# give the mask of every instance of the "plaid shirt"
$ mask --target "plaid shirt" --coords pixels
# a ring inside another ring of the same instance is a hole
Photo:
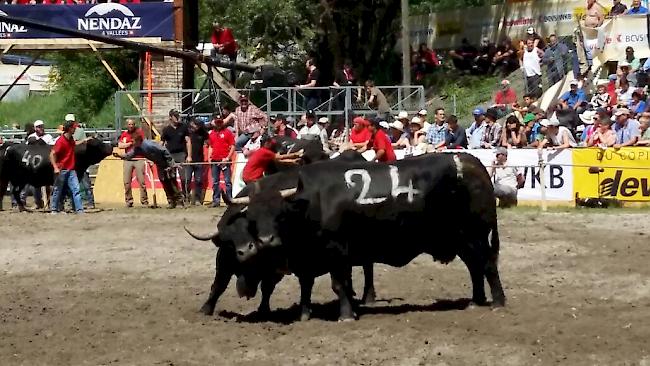
[[[493,147],[498,146],[501,136],[501,128],[500,124],[495,122],[492,126],[486,125],[483,136],[482,142],[489,143]]]
[[[258,127],[262,130],[267,127],[268,120],[267,116],[257,107],[249,104],[248,108],[245,112],[241,110],[241,107],[237,107],[234,112],[235,120],[238,128],[239,134],[246,133],[251,133],[251,131],[254,127]]]
[[[436,124],[431,125],[427,133],[426,139],[428,143],[432,145],[436,145],[440,143],[445,141],[446,136],[446,132],[448,127],[447,123],[443,123],[443,125],[439,126]]]

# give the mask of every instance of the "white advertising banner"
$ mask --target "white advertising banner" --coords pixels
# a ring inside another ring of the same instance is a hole
[[[647,17],[644,15],[629,15],[616,17],[605,21],[601,27],[593,29],[587,28],[583,28],[583,32],[585,43],[585,47],[592,52],[593,56],[598,58],[602,64],[607,61],[619,61],[625,57],[625,48],[629,46],[634,48],[635,57],[640,58],[645,58],[650,57],[650,48],[648,44],[648,38]]]
[[[17,84],[30,85],[30,91],[50,91],[50,85],[49,78],[51,67],[49,66],[31,66],[27,71],[20,79]],[[18,78],[27,66],[25,65],[8,65],[0,64],[0,85],[9,85],[13,83],[16,78]]]

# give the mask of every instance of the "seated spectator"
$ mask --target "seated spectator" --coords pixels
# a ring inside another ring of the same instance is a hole
[[[321,117],[318,121],[318,125],[317,125],[320,130],[319,134],[319,138],[325,152],[329,155],[331,155],[333,151],[331,150],[330,149],[328,141],[329,139],[327,130],[329,126],[329,118],[325,117]]]
[[[417,113],[417,117],[419,117],[423,123],[423,127],[422,130],[425,134],[428,133],[429,129],[430,128],[432,124],[428,122],[427,118],[428,112],[426,109],[422,109]],[[436,109],[437,112],[440,109]],[[443,108],[443,112],[444,114],[444,110]]]
[[[517,56],[517,52],[513,46],[510,38],[505,38],[497,49],[496,53],[492,60],[493,74],[498,74],[503,77],[518,69],[520,65]]]
[[[524,127],[524,132],[526,139],[528,143],[527,147],[536,147],[539,142],[539,137],[542,136],[541,130],[541,126],[535,114],[531,113],[527,113],[524,117],[523,121]]]
[[[483,136],[486,130],[485,116],[485,112],[482,107],[477,107],[473,112],[474,121],[471,125],[466,131],[466,136],[468,136],[468,148],[473,149],[480,148],[483,140]]]
[[[409,131],[406,141],[402,140],[398,141],[397,145],[402,145],[407,150],[407,154],[410,154],[414,149],[418,149],[422,151],[426,151],[426,135],[421,131],[423,124],[419,117],[413,117],[409,125]]]
[[[578,82],[574,80],[570,84],[570,90],[564,93],[560,98],[560,102],[559,107],[562,109],[570,109],[576,111],[578,114],[585,110],[583,105],[586,101],[586,95],[583,90],[578,88]]]
[[[408,135],[404,130],[404,126],[402,122],[397,120],[389,124],[389,137],[394,148],[398,149],[406,147],[397,143],[403,139],[408,139]]]
[[[648,14],[648,9],[642,6],[641,5],[641,1],[639,0],[633,0],[631,5],[629,9],[627,10],[625,14],[627,15],[631,15]]]
[[[267,128],[268,122],[267,116],[258,108],[255,106],[250,104],[248,97],[242,94],[239,99],[239,105],[232,114],[235,123],[236,135],[236,149],[241,150],[246,143],[251,138],[254,128],[261,131]],[[224,123],[228,124],[228,118],[224,118]]]
[[[607,82],[599,82],[597,86],[597,91],[592,97],[589,103],[589,107],[594,110],[599,108],[608,109],[611,107],[611,95],[607,91]]]
[[[213,22],[212,26],[211,41],[213,48],[211,52],[211,57],[216,58],[217,54],[227,56],[230,62],[236,62],[237,57],[238,45],[230,28],[225,27],[218,22]],[[230,82],[234,87],[236,80],[236,70],[230,70]]]
[[[378,162],[382,162],[389,163],[395,161],[396,157],[388,138],[382,130],[381,131],[380,121],[377,117],[371,121],[368,129],[371,134],[372,138],[372,147],[375,152],[375,160]]]
[[[613,0],[614,5],[613,6],[610,11],[609,15],[611,16],[615,16],[624,14],[627,10],[627,6],[621,3],[621,0]]]
[[[413,70],[417,81],[422,80],[426,74],[433,72],[439,64],[439,61],[436,52],[429,48],[426,43],[421,43],[415,55],[415,61],[413,64]]]
[[[261,131],[258,126],[251,129],[252,133],[251,137],[243,147],[242,152],[246,158],[250,156],[261,147],[261,139],[262,135]]]
[[[296,130],[291,126],[289,125],[287,120],[284,115],[280,114],[280,115],[270,117],[273,124],[274,132],[276,136],[281,136],[293,138],[297,138],[298,134]]]
[[[596,147],[605,148],[614,146],[616,142],[616,136],[615,132],[611,129],[612,121],[608,118],[604,118],[599,121],[598,128],[591,134],[587,140],[587,147]]]
[[[628,81],[622,78],[619,84],[619,88],[616,90],[617,98],[617,106],[628,107],[632,99],[632,95],[634,91],[630,86]]]
[[[338,151],[342,148],[340,147],[345,144],[345,140],[346,136],[345,131],[345,124],[344,117],[340,117],[337,121],[337,125],[332,131],[331,136],[330,134],[329,141],[330,149],[334,151]]]
[[[561,126],[558,119],[553,117],[550,119],[545,119],[540,122],[541,126],[545,127],[544,134],[544,139],[539,143],[538,148],[541,149],[548,147],[552,149],[557,149],[568,148],[577,146],[577,144],[574,137],[568,128]]]
[[[481,143],[481,148],[485,148],[490,149],[499,146],[501,138],[501,134],[502,126],[497,122],[497,111],[494,109],[488,109],[485,115],[485,129]]]
[[[362,117],[355,117],[353,120],[353,127],[350,133],[350,144],[349,148],[357,151],[361,153],[365,152],[368,148],[368,144],[372,138],[371,133],[368,129],[369,122]]]
[[[610,96],[610,106],[614,107],[617,103],[617,98],[616,85],[618,80],[618,76],[616,74],[612,74],[608,76],[608,82],[606,86],[607,92]]]
[[[298,135],[298,139],[314,140],[318,140],[320,135],[320,129],[316,123],[316,116],[313,110],[309,110],[305,115],[306,124],[300,129]]]
[[[596,0],[587,0],[587,6],[586,13],[584,19],[584,26],[590,28],[596,28],[600,27],[603,23],[605,14],[605,9],[599,4],[598,4]]]
[[[640,126],[639,130],[641,135],[639,139],[636,144],[638,146],[650,146],[650,112],[644,112],[639,119]]]
[[[437,108],[435,112],[435,120],[434,124],[430,127],[426,135],[426,142],[435,150],[440,148],[445,145],[446,134],[448,129],[445,119],[445,110],[442,108]]]
[[[507,162],[507,149],[501,147],[496,150],[496,157],[490,170],[490,175],[494,182],[494,191],[495,195],[499,200],[499,207],[505,208],[517,205],[517,192],[520,187],[523,187],[525,180],[522,173],[515,167],[509,166]]]
[[[512,105],[512,110],[514,111],[518,118],[523,119],[523,116],[529,113],[536,113],[539,111],[543,111],[535,105],[537,99],[534,95],[530,94],[526,94],[523,98],[523,106],[516,102]]]
[[[500,146],[507,148],[522,148],[527,146],[527,142],[525,130],[520,124],[519,120],[513,114],[506,119],[506,124],[504,129],[503,127],[500,139]]]
[[[584,126],[581,136],[580,141],[581,139],[581,145],[587,145],[587,142],[593,133],[599,129],[600,123],[600,115],[594,110],[590,111],[586,111],[579,116]]]
[[[468,144],[465,129],[459,126],[457,117],[455,115],[451,115],[446,119],[447,129],[445,139],[445,143],[444,148],[449,149],[463,149],[467,148]]]
[[[461,72],[470,71],[473,65],[473,60],[479,55],[478,51],[475,47],[470,44],[467,38],[463,38],[460,46],[458,49],[450,51],[449,54],[455,67]]]
[[[510,87],[510,83],[507,79],[501,80],[501,88],[495,95],[494,99],[494,103],[491,108],[497,109],[499,118],[504,116],[509,113],[512,105],[517,102],[517,97],[515,91]]]
[[[640,125],[638,121],[631,118],[629,109],[625,108],[618,108],[614,114],[616,121],[614,128],[617,137],[614,148],[618,148],[635,145],[640,136]]]
[[[473,62],[472,68],[474,73],[482,75],[487,74],[491,67],[493,59],[497,51],[497,49],[494,43],[490,42],[488,38],[484,37],[481,41],[481,46],[478,53]]]
[[[633,115],[639,114],[646,110],[646,103],[642,98],[642,93],[639,91],[634,91],[632,94],[632,100],[630,101],[629,108],[631,112],[632,116]]]

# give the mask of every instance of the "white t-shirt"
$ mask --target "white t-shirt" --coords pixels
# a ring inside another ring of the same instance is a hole
[[[632,100],[632,95],[634,91],[634,89],[630,87],[628,87],[628,88],[624,93],[620,88],[616,90],[617,98],[617,103],[622,105],[629,106],[629,105]]]
[[[260,147],[261,140],[261,136],[260,136],[255,139],[249,139],[249,141],[244,145],[243,149],[246,149],[250,151],[254,151],[259,149]]]
[[[494,184],[498,184],[507,186],[512,188],[516,190],[518,185],[517,180],[517,175],[522,173],[515,167],[512,167],[507,165],[495,167]]]
[[[541,69],[541,60],[539,56],[539,49],[535,46],[532,51],[525,50],[523,57],[523,65],[526,77],[529,77],[542,74]]]
[[[563,126],[559,126],[557,135],[553,136],[550,136],[550,140],[553,144],[553,145],[557,146],[562,144],[562,137],[565,133],[568,135],[569,139],[569,143],[571,147],[573,147],[577,146],[575,139],[570,130]]]
[[[315,124],[310,127],[306,125],[301,128],[298,134],[298,138],[301,139],[319,139],[320,133],[320,127],[316,124]],[[308,136],[308,135],[312,135],[313,136]]]
[[[28,140],[32,139],[39,140],[43,140],[46,144],[50,145],[54,145],[55,143],[55,139],[50,135],[49,134],[45,134],[41,136],[38,136],[35,132],[28,136]]]

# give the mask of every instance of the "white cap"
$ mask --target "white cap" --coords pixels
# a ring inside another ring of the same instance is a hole
[[[65,121],[71,121],[76,122],[76,119],[74,114],[70,113],[65,116]]]
[[[325,124],[329,122],[329,119],[326,117],[320,117],[318,121],[319,124]]]
[[[613,115],[617,117],[623,115],[630,115],[630,110],[626,108],[618,108]]]
[[[534,27],[528,27],[526,31],[527,33],[532,35],[533,34],[535,33]]]
[[[387,129],[391,126],[387,123],[389,122],[383,121],[382,121],[379,123],[382,128]]]
[[[414,117],[412,118],[410,123],[413,124],[417,124],[421,126],[422,126],[422,120],[418,117]]]
[[[43,124],[45,123],[41,120],[36,120],[33,125],[35,126],[33,127],[37,127],[45,125]]]
[[[540,124],[545,127],[554,126],[559,126],[559,122],[556,118],[552,118],[550,119],[544,119],[540,121]]]
[[[425,109],[423,109],[419,111],[418,114],[418,115],[425,116],[427,115],[427,110]]]
[[[618,63],[618,67],[629,67],[630,65],[630,63],[626,61],[628,60],[623,60]]]
[[[593,118],[596,116],[597,112],[595,111],[586,111],[579,115],[580,120],[585,124],[593,124],[594,122]]]
[[[570,82],[570,86],[576,85],[575,86],[579,85],[579,82],[576,80],[571,80]]]
[[[398,130],[402,132],[404,131],[404,126],[402,122],[398,120],[397,120],[388,125],[391,128],[393,128]]]
[[[407,119],[408,117],[408,112],[404,111],[400,111],[397,116],[396,119]]]

